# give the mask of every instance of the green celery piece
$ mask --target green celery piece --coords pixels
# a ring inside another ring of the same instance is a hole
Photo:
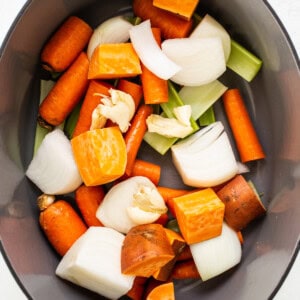
[[[183,103],[187,105],[191,105],[192,109],[192,118],[197,121],[201,115],[219,99],[228,88],[219,81],[216,80],[211,83],[199,86],[189,87],[191,86],[184,86],[179,92],[179,96],[183,102]]]
[[[49,131],[49,130],[39,125],[39,123],[37,123],[35,135],[34,146],[33,154],[35,155],[41,143],[45,136]],[[41,80],[40,83],[40,99],[39,103],[43,103],[42,102],[48,94],[50,90],[51,90],[55,83],[54,81],[50,80]]]
[[[69,139],[71,139],[77,122],[82,104],[82,102],[79,102],[70,114],[67,119],[65,123],[64,130],[65,133]]]
[[[174,108],[179,106],[183,106],[185,103],[183,102],[174,86],[169,80],[168,82],[168,90],[169,94],[168,98],[168,102],[160,104],[163,111],[168,118],[172,118],[175,117],[173,111]],[[200,128],[193,117],[191,117],[191,125],[195,132],[196,131]]]
[[[249,82],[251,82],[253,79],[257,74],[258,73],[262,66],[262,60],[260,59],[241,45],[235,41],[231,39],[231,52],[229,58],[227,62],[227,67],[236,73]]]
[[[211,107],[207,108],[209,109],[205,111],[205,113],[200,116],[199,121],[200,126],[207,126],[215,122],[216,121],[215,116],[214,109],[212,105]]]

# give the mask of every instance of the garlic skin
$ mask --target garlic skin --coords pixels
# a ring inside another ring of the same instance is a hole
[[[133,227],[137,225],[146,224],[154,222],[159,218],[161,214],[167,212],[167,208],[163,199],[156,187],[147,177],[139,176],[134,176],[117,184],[110,189],[104,198],[96,213],[96,217],[101,221],[104,226],[112,228],[122,233],[126,233]]]
[[[130,125],[130,122],[135,112],[135,104],[133,99],[131,95],[122,91],[114,89],[109,89],[110,96],[103,96],[100,103],[94,110],[92,114],[92,121],[90,129],[93,130],[93,129],[102,128],[105,124],[106,120],[109,119],[118,125],[120,129],[123,133],[127,131]]]

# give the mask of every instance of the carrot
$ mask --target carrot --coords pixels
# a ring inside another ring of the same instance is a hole
[[[62,72],[66,70],[73,62],[77,57],[85,48],[93,32],[93,30],[86,22],[79,18],[75,16],[70,16],[58,29],[47,42],[43,48],[41,55],[41,59],[43,68],[50,71],[55,72]]]
[[[143,96],[143,91],[142,86],[138,84],[125,79],[121,79],[118,81],[117,88],[117,89],[127,93],[131,95],[135,103],[135,106],[137,110]]]
[[[169,220],[169,217],[167,213],[163,213],[165,214],[161,214],[160,217],[153,223],[161,224],[162,226],[166,226]]]
[[[139,107],[136,113],[131,122],[131,125],[129,129],[126,133],[124,138],[126,146],[127,154],[127,163],[125,173],[127,176],[131,176],[131,175],[136,158],[138,151],[143,140],[144,135],[147,129],[146,119],[153,111],[152,107],[144,104]]]
[[[102,186],[92,186],[88,187],[83,184],[80,187],[76,189],[75,194],[75,200],[78,207],[85,222],[89,227],[92,226],[103,226],[103,224],[98,220],[96,216],[96,212],[105,195],[105,194],[104,190]]]
[[[164,229],[167,235],[167,237],[175,255],[173,259],[166,264],[154,273],[153,276],[155,279],[163,281],[167,281],[169,279],[170,275],[179,255],[183,250],[185,248],[186,244],[184,240],[181,235],[172,230],[165,228]]]
[[[223,102],[226,114],[234,137],[240,157],[242,162],[247,162],[261,159],[265,158],[265,154],[261,145],[250,117],[243,99],[238,89],[228,89],[223,95]]]
[[[158,185],[160,179],[161,171],[161,166],[144,160],[138,159],[137,158],[134,162],[133,168],[132,171],[131,176],[143,176],[147,177],[156,185]]]
[[[184,195],[176,198],[174,198],[174,205],[175,213],[180,230],[186,242],[189,244],[197,243],[217,236],[221,234],[222,230],[223,221],[225,206],[214,191],[210,187],[202,190]]]
[[[167,283],[166,283],[159,285],[153,289],[151,291],[148,295],[146,299],[147,300],[155,300],[159,299],[168,300],[174,300],[175,298],[174,284],[173,282],[169,282]]]
[[[83,221],[73,208],[69,203],[63,200],[59,200],[48,206],[48,207],[40,213],[39,220],[40,225],[53,248],[62,256],[64,255],[73,244],[87,229],[87,228]]]
[[[140,76],[142,84],[144,96],[144,100],[145,104],[156,104],[168,102],[168,85],[167,80],[162,79],[158,77],[148,69],[145,65],[141,64],[142,70],[142,72]],[[158,28],[152,28],[152,31],[155,39],[159,46],[160,44],[161,46],[161,30]]]
[[[153,0],[133,0],[133,10],[136,16],[137,16],[144,20],[150,19],[152,27],[157,27],[161,29],[163,39],[180,38],[187,37],[192,30],[193,22],[192,20],[185,20],[171,13],[153,6]]]
[[[134,300],[142,300],[143,298],[143,297],[145,286],[146,283],[148,278],[139,276],[136,276],[134,280],[132,288],[128,291],[126,295],[131,299]]]
[[[88,85],[88,81],[87,76],[89,64],[88,58],[84,52],[82,52],[68,69],[58,80],[54,86],[50,91],[39,107],[39,113],[41,118],[49,124],[56,126],[61,124],[71,112],[75,107],[81,99],[84,94],[86,90]]]
[[[78,119],[72,137],[74,137],[90,129],[92,121],[92,114],[94,110],[98,105],[101,101],[101,97],[96,94],[102,94],[108,96],[109,96],[109,89],[113,87],[111,86],[105,82],[98,81],[94,80],[89,81],[89,85],[81,107]]]
[[[239,231],[237,232],[238,238],[241,244],[245,243],[244,242],[244,240],[243,235],[241,231]]]
[[[83,181],[86,186],[93,186],[100,185],[111,182],[122,176],[125,170],[127,159],[126,146],[121,132],[117,126],[87,131],[71,139],[71,145],[76,163]]]
[[[131,43],[122,43],[118,44],[100,44],[94,51],[90,61],[88,76],[89,79],[111,79],[123,77],[134,77],[140,74],[141,72],[140,60],[133,47]]]
[[[199,2],[199,0],[187,0],[183,1],[179,0],[153,0],[153,4],[154,6],[168,11],[185,19],[190,20]]]
[[[170,244],[163,226],[159,224],[146,224],[136,226],[129,230],[124,240],[121,252],[121,270],[123,274],[130,275],[149,277],[160,268],[168,262],[174,257],[174,253]]]
[[[178,261],[182,261],[192,259],[192,254],[189,246],[187,245],[188,246],[184,247],[183,251],[178,255],[177,260]]]
[[[242,175],[238,175],[225,185],[222,189],[217,192],[218,197],[222,200],[225,205],[225,213],[224,217],[227,224],[237,231],[244,229],[251,221],[265,214],[266,210],[253,186],[249,185],[249,184]]]
[[[200,275],[193,259],[188,259],[190,260],[181,261],[176,263],[173,269],[171,276],[172,279],[199,279],[200,277]]]

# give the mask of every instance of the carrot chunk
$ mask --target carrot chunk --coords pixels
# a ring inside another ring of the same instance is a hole
[[[43,48],[41,55],[41,59],[43,68],[50,71],[57,72],[62,72],[66,70],[73,62],[80,53],[82,51],[83,51],[89,40],[94,30],[83,20],[75,16],[70,16],[58,29],[47,42]]]
[[[155,300],[159,299],[166,300],[174,300],[175,298],[174,283],[172,282],[167,282],[169,283],[164,283],[159,285],[153,289],[151,291],[148,295],[146,299],[147,300]]]
[[[91,58],[88,75],[88,79],[112,79],[122,77],[133,77],[141,74],[141,67],[139,58],[134,49],[131,43],[122,43],[118,44],[101,44],[95,49]]]
[[[195,263],[193,259],[188,259],[190,260],[181,261],[177,262],[174,267],[172,271],[171,278],[174,279],[196,279],[200,278],[200,275],[197,268]]]
[[[143,90],[141,85],[130,81],[125,79],[121,79],[118,81],[117,88],[117,89],[122,91],[131,95],[135,103],[135,106],[137,110],[143,96]]]
[[[221,234],[225,207],[223,203],[211,188],[207,188],[196,192],[187,194],[173,199],[174,203],[175,214],[177,219],[180,230],[186,242],[189,244],[197,243],[217,236]]]
[[[134,162],[133,169],[131,175],[132,176],[144,176],[148,178],[156,185],[158,185],[160,179],[161,173],[161,166],[144,160],[138,159],[137,158]]]
[[[127,159],[126,146],[121,132],[118,127],[110,127],[88,131],[81,134],[73,138],[71,141],[74,157],[83,181],[86,186],[93,186],[108,183],[122,176],[125,170]]]

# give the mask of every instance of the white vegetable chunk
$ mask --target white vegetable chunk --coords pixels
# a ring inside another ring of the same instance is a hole
[[[129,40],[129,30],[134,26],[122,16],[117,16],[109,19],[101,23],[94,31],[90,39],[87,50],[87,55],[90,60],[96,47],[102,44],[120,43],[125,42]]]
[[[237,174],[238,166],[229,140],[222,123],[218,121],[204,128],[171,147],[172,157],[175,166],[185,184],[195,187],[212,187],[227,181]]]
[[[222,42],[225,58],[226,62],[227,61],[230,55],[231,49],[231,40],[230,36],[223,26],[211,16],[207,13],[197,26],[193,31],[190,36],[192,38],[203,38],[216,37],[220,37]]]
[[[27,169],[26,175],[43,193],[53,195],[66,194],[72,192],[83,183],[73,156],[73,154],[70,142],[61,129],[57,128],[46,135],[41,144],[35,156],[34,156]]]
[[[147,20],[131,28],[129,32],[131,42],[140,59],[145,66],[153,73],[157,76],[163,79],[168,80],[178,72],[181,68],[164,54],[154,38],[151,28],[150,20]]]
[[[174,62],[181,67],[181,70],[171,77],[171,80],[178,84],[186,86],[197,86],[210,83],[220,77],[226,70],[226,63],[221,39],[217,36],[212,38],[178,38],[165,40],[162,44],[162,51]]]
[[[131,228],[137,225],[155,222],[161,215],[167,211],[167,208],[163,199],[156,187],[148,178],[141,176],[134,176],[115,185],[111,188],[105,196],[96,213],[96,217],[106,226],[126,234]]]
[[[217,276],[237,265],[241,261],[242,252],[241,245],[236,232],[232,229],[225,223],[223,223],[222,232],[220,236],[198,243],[190,245],[191,252],[197,268],[200,274],[202,280],[205,281]]]
[[[56,275],[73,283],[102,295],[110,299],[116,299],[126,294],[131,289],[135,277],[121,274],[121,251],[123,242],[125,237],[120,233],[110,228],[100,227],[90,227],[72,246],[63,257],[56,270]]]

